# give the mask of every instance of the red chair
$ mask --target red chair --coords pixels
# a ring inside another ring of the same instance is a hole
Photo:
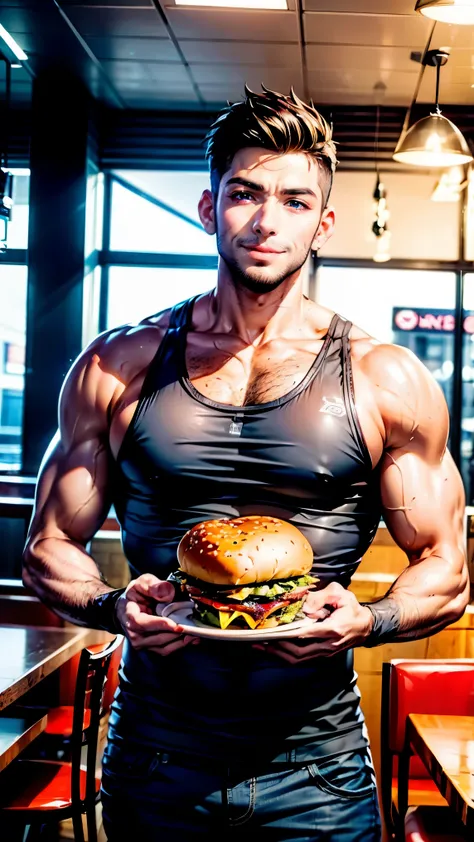
[[[438,713],[474,715],[474,660],[456,659],[452,660],[398,659],[383,664],[382,682],[381,741],[381,800],[386,826],[392,838],[405,839],[404,827],[399,814],[398,791],[398,765],[404,749],[406,720],[409,713]],[[409,766],[408,806],[445,807],[446,803],[419,757],[411,756]],[[424,842],[431,837],[420,837]]]
[[[0,811],[1,822],[8,822],[14,827],[18,825],[36,827],[72,818],[75,842],[84,842],[82,815],[87,815],[88,842],[97,842],[97,833],[95,809],[100,797],[100,776],[97,769],[97,756],[99,729],[102,716],[108,711],[113,695],[107,681],[113,658],[117,659],[123,644],[123,636],[118,636],[95,653],[86,648],[81,654],[76,684],[71,741],[71,761],[35,760],[16,760],[2,774],[2,786],[0,792]],[[111,684],[116,679],[112,675]]]
[[[73,730],[73,722],[74,704],[64,704],[50,709],[47,714],[48,718],[46,727],[42,735],[43,745],[50,737],[55,742],[56,750],[67,751],[69,746]],[[122,647],[117,647],[112,654],[107,679],[103,704],[103,716],[109,711],[118,683],[118,678],[122,652]],[[68,684],[75,681],[73,674],[77,675],[78,661],[71,659],[71,663],[66,680]],[[87,649],[92,653],[101,652],[104,648],[105,643],[91,644]],[[88,727],[90,715],[90,710],[85,710],[84,728]]]

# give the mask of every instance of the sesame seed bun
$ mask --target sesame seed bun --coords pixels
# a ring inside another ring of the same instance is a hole
[[[182,570],[197,579],[216,585],[242,585],[300,576],[310,572],[313,562],[313,551],[307,539],[294,525],[276,518],[264,516],[247,516],[230,520],[226,519],[210,520],[196,525],[184,535],[178,547],[178,559]]]

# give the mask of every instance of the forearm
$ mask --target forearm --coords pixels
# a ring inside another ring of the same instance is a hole
[[[433,554],[417,561],[413,559],[410,566],[404,570],[383,598],[373,603],[366,604],[374,617],[373,630],[366,645],[372,646],[387,642],[399,642],[427,637],[439,631],[462,616],[469,598],[469,582],[463,557],[459,553],[449,559]]]
[[[24,584],[35,592],[39,598],[60,616],[77,625],[93,628],[105,629],[112,632],[120,631],[115,615],[116,590],[106,583],[92,558],[81,545],[66,537],[41,537],[29,543],[24,553],[23,574]],[[110,593],[111,597],[105,597],[105,602],[98,598]]]

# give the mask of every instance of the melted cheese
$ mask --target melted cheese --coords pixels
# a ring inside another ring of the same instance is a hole
[[[255,629],[256,626],[259,621],[254,619],[249,614],[237,610],[231,614],[228,612],[219,611],[219,616],[220,624],[222,629],[226,629],[232,622],[234,620],[239,617],[243,617],[251,629]]]

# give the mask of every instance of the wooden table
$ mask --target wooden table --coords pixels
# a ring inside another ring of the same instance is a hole
[[[474,716],[465,716],[426,714],[410,714],[407,721],[407,741],[415,752],[419,755],[442,794],[469,831],[474,831]]]
[[[32,714],[28,717],[0,717],[0,772],[4,769],[29,745],[45,730],[48,718],[47,714],[37,717]]]
[[[91,641],[97,633],[80,627],[68,628],[57,628],[10,625],[0,625],[0,711],[17,701],[28,691],[65,663]]]

